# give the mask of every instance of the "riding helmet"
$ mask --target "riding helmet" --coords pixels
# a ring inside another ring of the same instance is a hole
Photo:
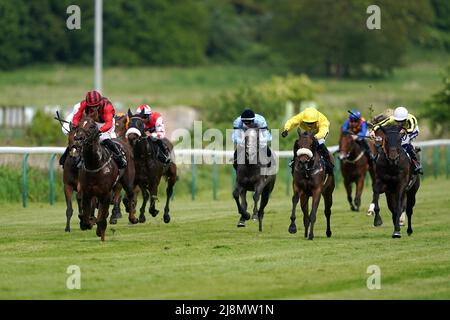
[[[408,115],[409,114],[407,109],[404,107],[397,107],[394,111],[393,116],[394,120],[399,121],[403,121],[407,119]]]
[[[150,116],[152,112],[151,107],[149,105],[143,104],[139,106],[138,107],[136,111],[138,113],[139,113],[143,110],[145,115],[146,115]]]
[[[246,109],[242,112],[241,116],[241,120],[244,121],[253,121],[255,118],[255,113],[250,109]]]
[[[100,104],[103,98],[99,92],[95,90],[90,90],[86,95],[85,101],[87,106],[96,106]]]
[[[361,119],[361,114],[358,110],[354,109],[353,109],[349,112],[350,116],[349,115],[350,120],[357,121]]]
[[[314,123],[318,121],[319,119],[319,114],[318,110],[312,107],[308,107],[310,108],[306,108],[303,112],[303,122],[310,123]]]

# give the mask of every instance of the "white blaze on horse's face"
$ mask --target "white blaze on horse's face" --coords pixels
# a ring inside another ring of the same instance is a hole
[[[87,121],[84,121],[83,125],[81,126],[84,127],[85,127],[87,123]]]

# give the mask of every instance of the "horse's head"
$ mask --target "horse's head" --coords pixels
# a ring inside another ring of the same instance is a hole
[[[126,114],[122,114],[120,115],[116,115],[115,118],[115,132],[118,138],[123,139],[127,138],[126,137],[126,132],[128,128],[128,117]]]
[[[255,164],[257,163],[259,148],[259,129],[257,128],[250,128],[245,131],[245,139],[244,137],[245,144],[245,157],[249,162],[251,164]]]
[[[92,119],[97,122],[101,122],[100,120],[99,111],[100,105],[95,105],[97,106],[91,106],[87,107],[86,112],[87,117],[91,118]]]
[[[299,132],[299,138],[297,141],[296,164],[299,168],[304,168],[308,167],[308,163],[314,160],[314,156],[317,150],[318,146],[318,141],[311,132],[304,131],[303,133]]]
[[[343,133],[342,131],[339,141],[339,160],[343,160],[347,159],[355,147],[355,145],[353,137],[354,136],[353,132],[349,131],[344,131]]]
[[[402,137],[401,132],[401,127],[397,125],[393,124],[394,125],[389,125],[381,128],[382,135],[379,136],[382,137],[382,147],[387,159],[390,164],[397,165],[398,163],[402,147],[401,146]]]
[[[79,121],[79,126],[75,129],[74,138],[74,144],[77,149],[81,149],[82,146],[87,144],[92,145],[96,140],[97,142],[100,135],[100,133],[96,123],[92,118],[88,117],[84,117]]]
[[[76,131],[73,127],[72,122],[70,122],[69,125],[69,131],[67,136],[68,138],[69,156],[72,157],[76,157],[80,156],[80,151],[77,147],[75,143],[75,135]]]
[[[143,116],[143,110],[141,113],[135,114],[133,115],[130,110],[129,108],[128,110],[128,128],[125,134],[126,137],[131,146],[133,147],[137,144],[136,143],[140,138],[145,136],[144,130],[145,126]]]

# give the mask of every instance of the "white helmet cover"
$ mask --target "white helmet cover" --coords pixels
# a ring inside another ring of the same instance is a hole
[[[397,107],[394,111],[393,116],[394,120],[399,121],[403,121],[407,119],[408,115],[409,114],[407,109],[404,107]]]

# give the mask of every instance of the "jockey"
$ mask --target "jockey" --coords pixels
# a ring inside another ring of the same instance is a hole
[[[382,127],[391,124],[396,124],[402,127],[405,132],[402,138],[402,146],[409,156],[415,168],[414,173],[418,173],[422,174],[422,167],[415,153],[414,148],[411,143],[418,135],[420,131],[419,130],[418,123],[416,117],[408,112],[408,110],[404,107],[397,107],[394,111],[392,116],[389,117],[374,126],[372,131],[370,132],[370,136],[374,138],[375,136],[375,132]]]
[[[73,115],[73,128],[77,127],[83,115],[89,115],[91,111],[98,111],[99,119],[97,125],[101,134],[99,138],[101,143],[107,147],[112,153],[114,159],[117,163],[120,169],[126,168],[127,164],[126,156],[116,143],[114,143],[111,139],[116,137],[114,130],[115,126],[114,118],[115,110],[112,104],[106,97],[102,97],[99,92],[94,90],[87,93],[85,100],[81,101],[78,111]]]
[[[145,134],[156,143],[159,148],[161,152],[157,153],[159,158],[162,162],[167,164],[171,162],[170,153],[169,149],[162,139],[165,137],[165,128],[163,120],[161,114],[157,112],[153,112],[150,106],[145,104],[143,104],[137,107],[136,113],[143,113],[142,117],[145,121],[145,125],[144,130]]]
[[[250,109],[245,109],[240,116],[235,119],[233,123],[233,129],[234,129],[232,138],[235,146],[244,142],[244,136],[242,133],[251,128],[256,128],[260,129],[259,148],[267,148],[267,155],[270,159],[271,155],[271,151],[268,146],[268,142],[272,140],[272,136],[268,128],[267,123],[265,119],[262,115],[256,114]],[[236,171],[237,169],[237,150],[235,147],[233,162],[233,166]]]
[[[304,110],[290,119],[285,123],[284,129],[281,135],[283,138],[287,136],[290,130],[297,126],[306,131],[312,132],[317,140],[319,144],[318,151],[325,163],[325,172],[332,175],[334,166],[327,148],[325,145],[325,141],[328,135],[330,123],[324,114],[323,114],[313,107],[309,107]],[[292,167],[293,161],[292,159],[289,165]],[[297,157],[294,150],[294,158]]]
[[[373,156],[369,147],[367,143],[366,138],[368,133],[368,129],[366,121],[361,115],[359,111],[355,109],[351,110],[353,111],[349,111],[349,116],[344,123],[341,129],[342,132],[350,131],[354,134],[353,136],[357,143],[361,146],[369,161],[370,164],[373,160]]]

